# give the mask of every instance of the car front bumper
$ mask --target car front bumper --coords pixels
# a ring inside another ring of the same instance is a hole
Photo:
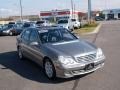
[[[94,63],[94,67],[88,70],[85,70],[85,69],[88,64],[86,64],[82,66],[77,66],[73,68],[72,67],[70,68],[62,68],[58,66],[57,68],[56,66],[56,76],[62,78],[68,78],[73,77],[77,75],[81,75],[93,72],[100,68],[102,68],[104,65],[105,60],[101,59],[103,60],[101,60],[97,62],[92,62]]]

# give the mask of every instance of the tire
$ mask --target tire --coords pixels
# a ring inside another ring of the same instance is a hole
[[[20,47],[18,47],[18,55],[21,61],[22,59],[23,61],[24,57],[23,55]]]
[[[13,32],[10,31],[9,34],[11,36],[13,36]]]
[[[50,59],[45,59],[44,64],[43,62],[44,65],[43,66],[45,74],[46,75],[48,79],[53,80],[56,78],[56,71],[54,66]]]
[[[71,30],[71,32],[74,31],[74,28],[69,30]]]

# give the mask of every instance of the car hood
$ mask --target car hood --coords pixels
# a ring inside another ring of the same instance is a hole
[[[74,40],[76,41],[64,42],[62,43],[48,44],[47,45],[48,48],[57,52],[58,53],[63,54],[61,55],[74,56],[79,55],[85,53],[96,51],[97,48],[92,44],[82,40]]]

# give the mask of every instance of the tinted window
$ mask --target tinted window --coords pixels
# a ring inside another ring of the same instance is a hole
[[[37,32],[34,30],[33,29],[30,35],[30,42],[34,42],[37,41]]]

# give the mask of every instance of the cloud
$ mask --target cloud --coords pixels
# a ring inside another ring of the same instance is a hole
[[[0,8],[0,13],[4,18],[4,16],[13,15],[18,15],[19,13],[19,11],[10,9],[4,8]]]
[[[1,7],[0,12],[12,12],[12,10],[10,9],[2,8]]]

